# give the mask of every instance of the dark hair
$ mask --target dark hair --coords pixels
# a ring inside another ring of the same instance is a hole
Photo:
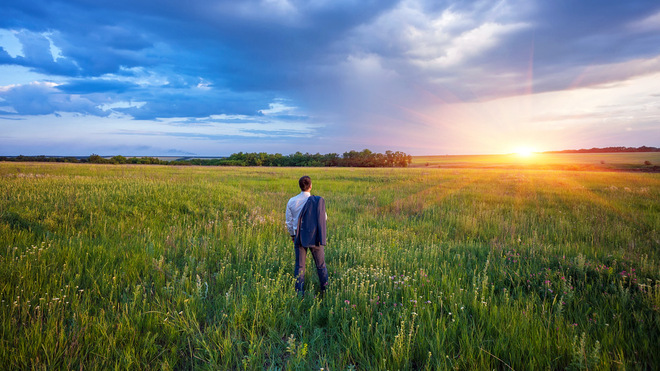
[[[310,177],[305,175],[306,176],[302,176],[299,180],[299,185],[301,190],[304,191],[309,191],[311,187],[312,183],[312,181]]]

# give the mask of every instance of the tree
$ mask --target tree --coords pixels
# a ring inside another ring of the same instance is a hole
[[[127,163],[127,159],[123,156],[119,155],[115,156],[113,156],[110,160],[111,163],[114,164],[125,164]]]
[[[93,154],[89,156],[88,161],[90,163],[106,163],[106,160],[99,155],[97,154]]]

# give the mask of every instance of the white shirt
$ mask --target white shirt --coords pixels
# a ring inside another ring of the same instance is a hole
[[[286,209],[286,224],[289,234],[293,236],[296,235],[297,228],[298,224],[299,215],[308,198],[311,196],[311,192],[301,192],[301,193],[293,197],[288,201]],[[326,221],[327,219],[327,212],[326,214]]]
[[[299,215],[308,198],[311,196],[311,192],[301,192],[301,193],[293,197],[288,201],[286,209],[286,224],[288,231],[291,236],[296,235],[296,233]]]

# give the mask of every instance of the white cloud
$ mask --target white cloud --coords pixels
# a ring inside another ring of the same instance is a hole
[[[132,107],[139,108],[145,105],[148,102],[138,102],[124,101],[120,101],[118,102],[102,104],[97,107],[104,111],[112,110],[118,108],[130,108]]]
[[[466,10],[447,8],[439,12],[429,11],[423,1],[408,0],[402,2],[399,6],[384,14],[372,23],[359,27],[355,32],[354,41],[364,52],[375,53],[386,59],[399,62],[396,68],[406,68],[411,65],[424,70],[444,70],[458,66],[490,50],[500,44],[508,34],[530,27],[527,23],[511,20],[509,16],[509,7],[505,1],[496,6],[485,10],[481,8]]]
[[[48,81],[35,81],[25,84],[11,84],[3,86],[0,86],[0,92],[7,92],[14,89],[25,87],[30,87],[40,89],[47,89],[49,90],[61,84],[59,83]]]
[[[295,114],[297,110],[297,107],[288,105],[285,100],[279,100],[269,104],[269,109],[260,110],[261,113],[265,115],[291,114]]]
[[[119,70],[119,74],[104,74],[99,77],[102,79],[111,80],[121,82],[133,83],[141,87],[161,87],[170,84],[169,80],[173,76],[168,76],[143,67],[127,67],[121,66]],[[201,78],[199,82],[202,82]]]
[[[452,38],[446,42],[439,42],[432,40],[415,44],[411,44],[411,50],[410,54],[415,57],[412,62],[416,65],[424,68],[441,69],[456,66],[497,46],[503,37],[507,34],[524,28],[527,25],[520,23],[512,24],[484,23],[457,36]]]
[[[629,24],[629,28],[634,31],[641,32],[647,32],[656,31],[660,30],[660,12],[651,15],[637,21],[633,22]]]
[[[199,78],[199,81],[196,87],[199,89],[208,91],[212,89],[212,83],[202,78]]]

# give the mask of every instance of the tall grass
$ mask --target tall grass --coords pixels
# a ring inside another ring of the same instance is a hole
[[[220,168],[0,163],[0,368],[289,369],[595,369],[655,369],[659,367],[660,256],[660,176],[652,174],[511,170],[439,169],[328,169]],[[296,181],[304,172],[314,179],[314,193],[326,197],[329,219],[326,257],[332,283],[324,299],[317,297],[315,269],[307,269],[308,295],[302,300],[293,292],[293,250],[282,220],[287,199],[298,192]]]

